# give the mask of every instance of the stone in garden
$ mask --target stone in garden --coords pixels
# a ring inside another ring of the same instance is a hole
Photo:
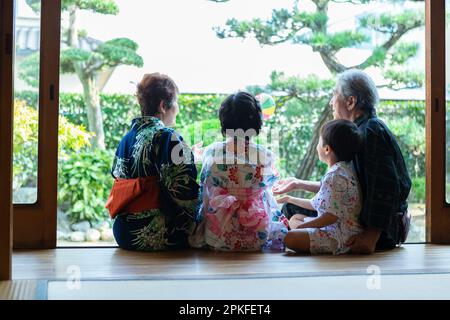
[[[94,228],[100,231],[107,229],[110,229],[110,223],[107,221],[103,221],[94,225]]]
[[[86,233],[86,241],[91,242],[95,242],[100,240],[101,235],[99,231],[95,229],[89,229]]]
[[[91,228],[90,223],[87,221],[83,221],[72,225],[71,227],[73,231],[85,232]]]
[[[75,242],[84,242],[85,240],[85,234],[84,232],[76,231],[77,232],[72,232],[70,235],[70,241]]]
[[[67,214],[58,208],[57,213],[57,230],[60,232],[67,234],[71,233],[72,231],[69,220]]]
[[[112,229],[105,229],[101,231],[101,240],[104,241],[112,241],[114,239]]]
[[[67,238],[67,234],[63,232],[58,230],[57,233],[57,240],[66,240]]]

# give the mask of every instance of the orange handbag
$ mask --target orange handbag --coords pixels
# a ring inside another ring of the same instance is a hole
[[[120,213],[138,213],[147,210],[160,208],[159,201],[160,195],[160,191],[156,175],[147,177],[132,179],[116,179],[114,183],[105,207],[108,209],[111,217],[113,219]]]

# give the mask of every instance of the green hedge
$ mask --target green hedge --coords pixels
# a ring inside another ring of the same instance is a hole
[[[129,129],[131,120],[140,114],[140,108],[133,95],[117,94],[100,94],[100,101],[102,108],[104,124],[105,138],[107,149],[114,149],[120,141],[122,137]],[[179,96],[180,115],[177,119],[177,128],[184,128],[192,122],[216,117],[219,106],[224,97],[223,95],[209,94],[183,94]],[[60,93],[60,114],[64,116],[72,123],[88,127],[85,103],[81,94],[71,93]],[[37,96],[36,92],[28,91],[16,92],[16,99],[26,101],[27,105],[36,107],[37,103]]]
[[[110,173],[113,156],[112,151],[97,150],[84,150],[73,154],[64,159],[60,159],[59,164],[58,195],[58,200],[59,204],[67,208],[66,212],[71,222],[75,223],[80,221],[87,220],[93,223],[103,221],[109,217],[108,212],[105,208],[105,204],[111,189],[113,181],[112,177]]]
[[[423,189],[425,184],[419,182],[425,175],[425,101],[405,101],[383,100],[377,108],[379,117],[385,121],[397,137],[410,173],[415,180],[415,187]],[[280,158],[278,162],[279,170],[282,176],[294,175],[310,141],[313,127],[322,107],[314,107],[292,98],[286,103],[278,107],[276,114],[270,120],[265,122],[265,127],[269,129],[280,129]],[[200,134],[205,146],[221,137],[217,113],[220,105],[225,96],[214,94],[181,94],[179,98],[180,114],[177,119],[177,124],[176,128],[190,144],[195,143],[193,133]],[[101,94],[100,98],[104,119],[104,126],[107,149],[114,150],[122,137],[129,130],[130,121],[139,114],[140,109],[133,95],[115,94]],[[60,98],[60,113],[72,123],[87,126],[87,119],[84,102],[81,94],[61,93]],[[37,96],[32,92],[20,92],[15,94],[18,99],[27,101],[27,105],[36,106]],[[319,179],[326,168],[319,164],[313,178]],[[424,189],[414,193],[415,197],[421,200]],[[208,134],[203,133],[209,130]]]

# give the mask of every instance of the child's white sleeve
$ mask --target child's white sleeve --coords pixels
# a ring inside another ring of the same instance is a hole
[[[347,190],[347,180],[342,176],[338,174],[332,173],[328,173],[324,178],[322,182],[321,187],[319,191],[316,195],[311,202],[313,207],[319,212],[323,214],[328,213],[332,214],[340,218],[345,214],[345,209],[342,204],[343,193]]]

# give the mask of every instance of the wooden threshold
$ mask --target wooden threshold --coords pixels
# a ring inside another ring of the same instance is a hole
[[[234,253],[212,252],[203,250],[145,253],[125,251],[117,248],[81,248],[41,250],[15,250],[13,256],[13,280],[64,280],[73,275],[73,270],[79,270],[80,280],[111,279],[180,279],[203,278],[244,278],[267,277],[289,277],[335,275],[361,275],[370,273],[369,266],[378,266],[382,274],[450,273],[450,246],[417,244],[404,246],[388,252],[382,252],[367,256],[304,256],[287,253]]]

